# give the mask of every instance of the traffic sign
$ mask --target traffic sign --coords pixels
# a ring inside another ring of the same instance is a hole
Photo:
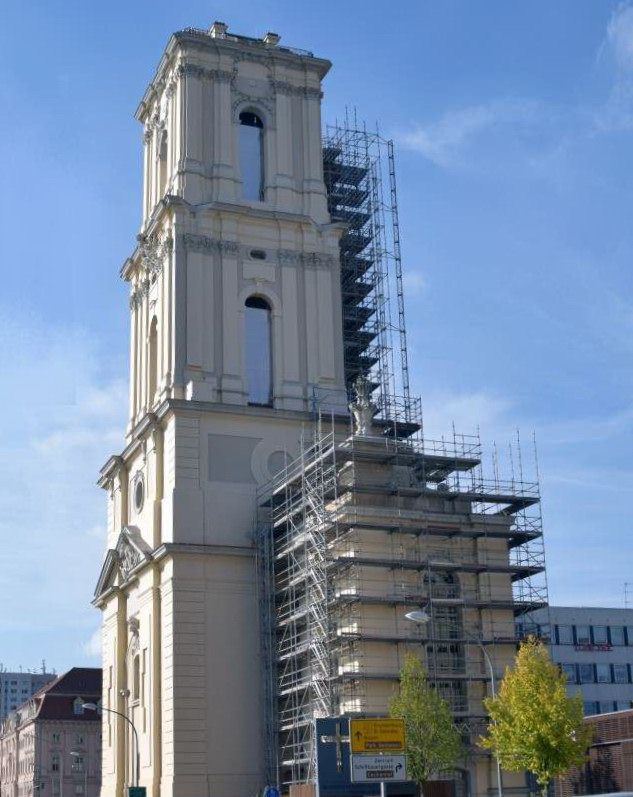
[[[352,754],[385,752],[398,753],[404,752],[405,746],[405,732],[404,721],[400,719],[351,719],[350,724],[350,742]]]
[[[374,782],[403,781],[407,780],[405,755],[372,755],[363,754],[351,756],[351,782]]]

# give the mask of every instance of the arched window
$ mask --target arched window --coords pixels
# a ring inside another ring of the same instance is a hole
[[[242,195],[244,199],[263,201],[264,197],[264,166],[263,143],[263,123],[259,116],[252,112],[241,112],[239,118],[239,147],[240,167],[242,182]]]
[[[167,133],[164,129],[161,134],[158,152],[158,170],[159,192],[159,199],[163,196],[165,192],[167,180],[167,170],[168,144]]]
[[[153,404],[157,388],[157,349],[158,345],[157,334],[157,320],[155,316],[151,321],[148,346],[149,350],[148,367],[149,365],[148,382],[148,404]]]
[[[246,384],[249,404],[270,406],[272,402],[272,356],[271,333],[271,308],[264,298],[253,296],[247,299],[245,303],[245,342]]]

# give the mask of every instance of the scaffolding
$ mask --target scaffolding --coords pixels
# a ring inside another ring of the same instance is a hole
[[[422,656],[432,684],[447,699],[465,739],[474,740],[481,734],[486,718],[482,702],[490,684],[480,646],[484,644],[500,676],[516,650],[517,619],[548,604],[538,479],[525,480],[518,437],[512,456],[511,477],[502,480],[495,455],[492,479],[484,474],[480,436],[453,433],[448,439],[431,440],[424,437],[421,402],[410,395],[394,159],[392,144],[347,118],[345,124],[328,127],[324,143],[324,176],[331,216],[348,224],[340,244],[345,376],[351,399],[357,378],[364,377],[375,409],[371,432],[357,435],[345,418],[323,418],[316,403],[314,429],[302,439],[299,456],[259,490],[256,532],[265,690],[265,742],[268,782],[285,786],[315,780],[314,719],[329,716],[384,716],[407,651]],[[420,626],[405,618],[406,613],[424,606],[430,621]],[[396,310],[392,314],[390,296],[396,295]]]
[[[547,604],[537,481],[484,479],[478,436],[454,435],[452,442],[425,440],[419,432],[400,439],[383,434],[379,423],[374,437],[362,437],[320,420],[314,440],[303,445],[301,455],[259,492],[258,552],[266,580],[263,624],[268,676],[267,736],[271,781],[286,784],[310,781],[315,777],[314,718],[336,715],[384,715],[407,650],[423,654],[431,682],[448,701],[465,737],[477,738],[486,719],[481,700],[487,695],[488,675],[478,645],[485,644],[499,671],[513,659],[517,618]],[[424,606],[431,617],[427,626],[417,626],[404,618],[407,611]]]
[[[372,383],[380,417],[391,420],[410,420],[412,404],[410,394],[402,266],[393,143],[346,116],[345,123],[327,126],[323,149],[323,171],[331,219],[345,222],[347,228],[340,242],[340,252],[345,378],[349,392],[358,376],[362,375]],[[394,364],[394,336],[399,350],[399,368]],[[392,314],[390,295],[396,293],[396,311]],[[396,394],[404,399],[398,405],[395,401]]]

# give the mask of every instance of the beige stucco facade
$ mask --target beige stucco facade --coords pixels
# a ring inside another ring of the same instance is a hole
[[[295,454],[315,398],[335,412],[345,408],[338,243],[343,228],[329,220],[322,174],[320,99],[327,61],[283,49],[271,34],[260,42],[232,37],[217,23],[210,32],[190,31],[173,35],[136,114],[144,129],[145,172],[142,225],[137,247],[121,271],[130,288],[130,414],[124,449],[105,463],[100,481],[108,496],[107,553],[94,598],[103,615],[103,797],[119,797],[134,780],[135,752],[130,727],[107,709],[129,715],[139,735],[140,782],[152,797],[251,796],[263,785],[258,607],[252,536],[256,488],[270,478],[280,459]],[[272,406],[249,406],[246,373],[244,302],[254,296],[263,298],[271,310]],[[264,184],[262,201],[243,200],[238,143],[240,113],[247,110],[263,120]]]

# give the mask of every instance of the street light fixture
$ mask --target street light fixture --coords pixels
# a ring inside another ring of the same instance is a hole
[[[122,718],[128,722],[131,727],[134,734],[136,749],[136,763],[135,786],[139,787],[140,771],[140,750],[138,734],[136,729],[131,719],[127,715],[112,709],[92,703],[85,703],[81,706],[86,710],[100,711],[106,711]]]
[[[480,648],[486,662],[489,671],[492,699],[496,698],[496,684],[493,665],[492,661],[487,651],[481,641],[460,628],[459,630],[466,639]],[[405,618],[410,621],[419,624],[426,624],[430,622],[430,617],[424,606],[419,609],[409,612],[405,614]],[[495,756],[496,767],[497,771],[497,787],[498,797],[503,797],[501,766],[498,757]]]

